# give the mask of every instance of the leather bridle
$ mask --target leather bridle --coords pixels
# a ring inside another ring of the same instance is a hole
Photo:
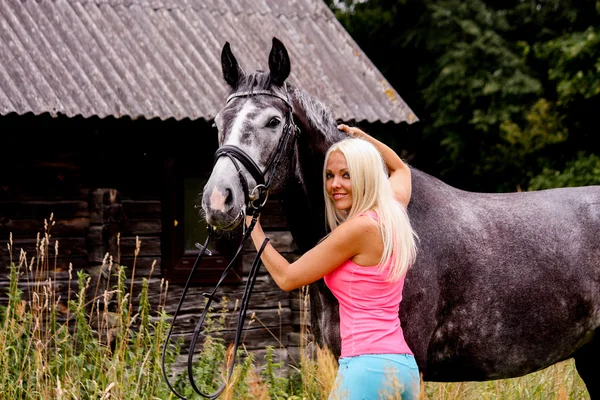
[[[286,119],[281,138],[264,171],[259,168],[255,161],[237,146],[229,145],[224,145],[218,148],[215,154],[215,164],[220,157],[228,157],[236,168],[245,197],[245,205],[241,210],[242,222],[246,227],[245,216],[249,209],[252,213],[252,221],[244,231],[240,245],[215,286],[211,292],[202,294],[207,300],[203,311],[194,331],[188,352],[188,360],[187,367],[190,383],[195,392],[205,398],[213,400],[217,398],[223,391],[233,372],[249,301],[260,265],[260,257],[270,239],[266,237],[257,253],[248,276],[241,302],[231,359],[226,379],[215,392],[207,394],[202,392],[198,387],[193,376],[193,355],[207,315],[213,301],[217,301],[215,293],[231,270],[245,243],[248,239],[268,198],[269,189],[278,165],[289,145],[289,157],[291,161],[295,141],[300,131],[293,121],[293,109],[289,97],[287,86],[284,86],[286,96],[267,90],[244,91],[231,94],[227,99],[227,104],[235,98],[262,95],[274,96],[284,101],[288,107]],[[200,252],[192,268],[174,315],[163,346],[162,355],[162,367],[164,379],[172,392],[180,399],[187,400],[183,395],[177,392],[169,382],[165,365],[165,355],[175,322],[181,308],[194,274],[204,254],[211,254],[207,249],[214,229],[209,224],[206,242],[202,245],[196,244]],[[241,167],[240,163],[253,178],[256,184],[253,189],[249,191],[248,182]]]
[[[245,196],[246,205],[250,205],[256,209],[262,202],[263,206],[268,196],[268,189],[274,176],[278,165],[290,139],[294,142],[299,132],[299,128],[293,122],[292,110],[293,110],[286,87],[286,98],[273,91],[265,90],[247,91],[234,93],[229,96],[226,103],[228,103],[235,98],[262,95],[266,95],[276,97],[284,101],[288,107],[288,111],[286,114],[286,119],[282,134],[264,172],[260,169],[253,159],[242,150],[236,146],[232,145],[223,145],[215,152],[215,162],[222,156],[228,157],[234,165],[237,171]],[[241,162],[246,169],[254,179],[256,184],[255,188],[249,191],[247,181],[237,161]],[[267,180],[265,182],[265,176],[268,174]]]

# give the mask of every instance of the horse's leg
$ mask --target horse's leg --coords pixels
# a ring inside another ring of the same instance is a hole
[[[576,368],[579,374],[586,386],[590,396],[591,400],[600,400],[600,341],[596,337],[592,342],[587,344],[577,351],[574,356]]]

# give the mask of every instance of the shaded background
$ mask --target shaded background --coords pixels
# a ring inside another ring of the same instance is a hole
[[[421,120],[410,126],[377,125],[368,127],[371,132],[396,148],[410,164],[462,189],[474,191],[504,192],[570,186],[600,184],[600,158],[598,118],[600,114],[600,1],[586,0],[326,0],[338,19]]]

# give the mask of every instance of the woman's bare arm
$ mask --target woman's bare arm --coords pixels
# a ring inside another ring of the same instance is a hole
[[[359,216],[343,222],[322,241],[303,255],[295,262],[289,263],[271,244],[267,244],[261,256],[263,263],[279,287],[286,291],[292,290],[314,282],[328,274],[348,260],[360,253],[365,251],[365,247],[370,247],[368,240],[379,235],[379,229],[369,216]],[[265,239],[265,235],[259,222],[257,222],[251,235],[255,247],[259,249]],[[247,217],[246,224],[250,222],[251,217]]]

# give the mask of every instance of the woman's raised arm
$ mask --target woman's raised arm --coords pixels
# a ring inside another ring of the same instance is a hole
[[[355,138],[366,140],[373,144],[381,154],[385,162],[389,172],[389,181],[397,200],[407,207],[411,197],[412,188],[411,179],[411,174],[410,169],[391,148],[360,129],[355,127],[350,127],[344,124],[340,124],[338,129]]]

